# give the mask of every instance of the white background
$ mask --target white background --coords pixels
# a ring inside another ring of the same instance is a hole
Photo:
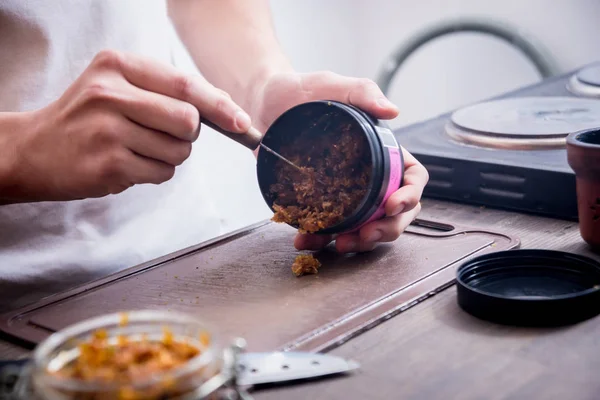
[[[561,69],[565,72],[600,59],[600,0],[302,0],[271,0],[277,32],[283,47],[299,71],[329,70],[348,75],[375,78],[383,60],[397,45],[416,31],[438,20],[449,17],[482,16],[509,23],[535,37],[545,46]],[[537,81],[540,77],[531,63],[512,47],[494,38],[475,34],[458,34],[436,40],[418,51],[403,66],[393,82],[389,96],[401,108],[401,115],[390,124],[395,127],[432,117],[443,112]],[[218,199],[225,231],[236,229],[271,216],[257,189],[253,158],[248,151],[205,128],[194,150],[202,160],[202,166],[212,171],[209,190]],[[183,53],[182,62],[190,62]]]

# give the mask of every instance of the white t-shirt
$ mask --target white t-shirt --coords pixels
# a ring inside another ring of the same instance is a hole
[[[220,221],[204,185],[206,172],[199,166],[194,150],[191,157],[177,170],[173,179],[163,185],[139,185],[119,194],[102,198],[68,202],[48,202],[0,206],[0,310],[17,307],[51,294],[206,240],[222,233]],[[83,71],[97,52],[107,47],[153,57],[164,62],[172,62],[172,31],[163,0],[1,0],[0,5],[0,111],[21,111],[41,108],[57,98]]]

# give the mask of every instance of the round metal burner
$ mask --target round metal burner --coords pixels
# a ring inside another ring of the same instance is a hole
[[[576,75],[579,81],[586,84],[593,86],[600,87],[600,65],[594,65],[596,66],[591,66],[583,69],[579,71]]]
[[[600,98],[600,63],[583,68],[571,77],[567,85],[568,90],[577,95],[587,97]]]
[[[571,132],[600,126],[600,102],[596,100],[564,97],[525,97],[499,100],[481,103],[458,110],[452,114],[450,122],[446,125],[446,132],[451,138],[462,143],[483,147],[507,149],[519,149],[523,150],[565,147],[566,136]]]

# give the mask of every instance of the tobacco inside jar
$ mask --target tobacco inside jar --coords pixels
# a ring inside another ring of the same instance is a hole
[[[370,221],[383,217],[385,200],[402,185],[403,163],[401,151],[391,131],[380,122],[355,107],[332,101],[316,101],[299,105],[285,112],[273,123],[264,136],[263,143],[295,164],[300,170],[264,151],[258,153],[257,172],[260,189],[266,202],[274,212],[273,220],[293,226],[301,232],[329,234],[353,231]]]
[[[72,326],[51,336],[37,347],[34,353],[34,362],[32,378],[33,388],[36,398],[49,400],[66,399],[122,400],[184,398],[192,394],[208,380],[220,371],[220,360],[213,332],[200,322],[189,316],[173,312],[137,311],[129,313],[113,314],[82,322]]]

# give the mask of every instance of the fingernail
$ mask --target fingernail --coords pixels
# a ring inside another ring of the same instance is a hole
[[[372,243],[379,241],[382,237],[383,236],[381,231],[377,230],[375,230],[365,238],[367,242]]]
[[[397,109],[397,107],[390,101],[386,97],[382,97],[377,100],[378,105],[383,108],[390,108]]]
[[[404,203],[400,203],[393,211],[391,215],[392,216],[397,215],[403,212],[404,208],[405,208],[405,204]]]
[[[250,128],[251,124],[251,120],[249,115],[243,111],[242,110],[238,110],[235,115],[235,124],[237,128],[241,131],[245,132]]]

